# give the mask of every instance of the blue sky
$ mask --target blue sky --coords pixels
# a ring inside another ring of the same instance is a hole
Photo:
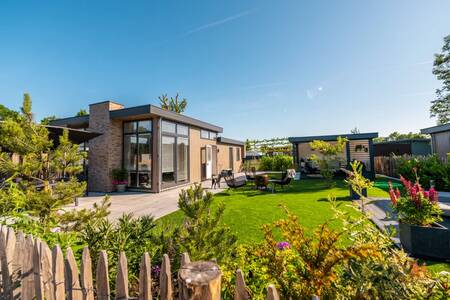
[[[313,1],[199,1],[9,1],[1,0],[0,5],[0,103],[16,109],[20,107],[24,91],[31,93],[37,120],[49,114],[64,117],[73,115],[81,108],[88,109],[88,104],[111,99],[130,107],[149,103],[158,104],[157,97],[163,93],[173,95],[178,92],[190,102],[186,114],[224,127],[224,136],[238,139],[347,133],[356,126],[362,132],[377,131],[384,135],[394,131],[407,132],[434,125],[436,121],[429,118],[429,104],[439,83],[431,73],[433,54],[441,50],[444,35],[450,34],[450,1],[443,0]]]

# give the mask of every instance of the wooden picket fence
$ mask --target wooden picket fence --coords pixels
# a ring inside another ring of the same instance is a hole
[[[62,299],[75,300],[103,300],[112,299],[108,271],[108,260],[106,251],[100,251],[95,273],[95,285],[92,271],[93,267],[90,253],[87,247],[83,249],[81,262],[79,270],[72,248],[67,248],[65,258],[63,252],[58,245],[51,250],[45,242],[31,236],[18,232],[7,226],[0,226],[0,258],[1,272],[0,299],[47,300],[58,300]],[[216,262],[191,262],[188,254],[184,253],[181,258],[181,267],[178,273],[178,296],[180,300],[195,299],[221,300],[221,272]],[[140,262],[139,283],[139,292],[137,298],[130,297],[129,292],[127,261],[126,254],[121,252],[117,264],[117,274],[115,284],[115,299],[125,300],[130,299],[148,300],[152,299],[151,261],[148,253],[144,254]],[[174,296],[171,268],[169,256],[165,254],[162,260],[159,279],[159,300],[172,300]],[[250,295],[246,286],[243,273],[237,269],[236,276],[235,300],[243,300],[250,299]],[[274,285],[268,285],[267,290],[267,300],[276,300],[281,299]],[[312,299],[319,299],[314,295]]]

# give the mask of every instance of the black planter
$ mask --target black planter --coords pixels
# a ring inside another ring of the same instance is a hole
[[[404,250],[408,253],[415,257],[432,258],[443,260],[450,260],[450,231],[446,228],[439,224],[435,224],[431,227],[427,227],[407,224],[403,223],[399,223],[400,240]]]
[[[349,187],[350,195],[350,200],[359,200],[360,198],[360,196],[353,190],[351,186]],[[362,192],[363,196],[366,197],[367,197],[367,189],[363,189]]]

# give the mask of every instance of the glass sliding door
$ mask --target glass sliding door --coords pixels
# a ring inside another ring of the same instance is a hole
[[[177,181],[180,182],[184,182],[188,180],[188,158],[189,154],[188,147],[189,142],[188,138],[181,137],[177,137]]]
[[[170,186],[175,184],[175,137],[167,136],[162,136],[162,156],[161,154],[162,160],[162,183],[164,187]]]
[[[180,124],[163,120],[161,126],[162,130],[161,145],[161,166],[162,172],[161,176],[162,180],[162,187],[165,188],[185,183],[189,181],[189,127],[182,124]]]
[[[125,122],[123,128],[124,132],[123,143],[123,166],[128,172],[128,186],[132,188],[151,189],[152,152],[152,133],[151,120],[140,120],[142,121]]]

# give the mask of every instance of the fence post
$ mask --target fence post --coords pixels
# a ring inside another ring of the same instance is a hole
[[[181,254],[181,266],[185,266],[184,265],[191,262],[190,258],[188,253],[185,252]]]
[[[94,300],[93,286],[92,267],[92,263],[90,255],[90,252],[88,247],[84,247],[82,254],[81,269],[80,267],[81,274],[80,279],[81,277],[81,285],[83,296],[83,300]]]
[[[129,298],[128,289],[128,276],[127,259],[125,254],[126,253],[122,251],[119,256],[119,260],[117,269],[116,286],[116,292],[115,299],[120,300]]]
[[[41,241],[40,246],[39,256],[40,260],[40,266],[42,285],[42,293],[45,300],[51,300],[55,299],[54,286],[53,272],[52,259],[52,254],[47,244],[43,241]]]
[[[109,274],[108,267],[108,262],[107,255],[106,251],[102,250],[99,254],[99,257],[96,272],[97,299],[100,300],[109,300],[110,298]]]
[[[179,286],[180,300],[201,300],[205,299],[212,300],[221,300],[221,272],[217,264],[213,262],[200,261],[186,264],[179,271]]]
[[[36,295],[36,299],[39,300],[43,300],[44,298],[42,277],[41,262],[40,263],[41,240],[37,237],[34,244],[33,257],[33,265],[34,279],[34,283]]]
[[[164,254],[162,262],[162,264],[160,272],[160,299],[163,300],[171,300],[173,299],[172,290],[172,286],[171,269],[169,256],[166,254]]]
[[[69,247],[66,254],[65,279],[67,295],[68,300],[82,300],[82,294],[80,285],[79,280],[79,274],[77,265],[72,249]]]
[[[0,255],[2,279],[3,291],[3,297],[6,299],[13,298],[13,290],[14,292],[13,283],[13,264],[14,252],[16,241],[15,232],[10,228],[5,227],[7,226],[2,226],[0,233]]]
[[[25,236],[20,230],[16,235],[16,242],[14,251],[13,262],[13,285],[14,289],[13,294],[14,299],[22,299],[22,273],[24,260],[25,246]]]
[[[151,300],[152,298],[152,294],[151,287],[152,283],[151,278],[151,267],[150,258],[148,252],[145,252],[141,260],[140,266],[139,279],[139,300]]]
[[[36,298],[36,294],[35,285],[33,257],[34,257],[34,241],[32,236],[28,235],[25,240],[24,256],[22,274],[22,300],[32,300]]]
[[[53,266],[54,281],[55,297],[57,299],[65,299],[65,283],[64,278],[65,274],[64,265],[64,259],[62,251],[59,245],[57,245],[53,248],[52,252]]]
[[[280,298],[278,292],[276,288],[273,284],[270,284],[267,288],[267,295],[266,300],[280,300]]]
[[[234,300],[245,300],[250,299],[250,296],[248,292],[247,287],[245,283],[243,272],[239,269],[236,272],[236,286],[235,291]]]

